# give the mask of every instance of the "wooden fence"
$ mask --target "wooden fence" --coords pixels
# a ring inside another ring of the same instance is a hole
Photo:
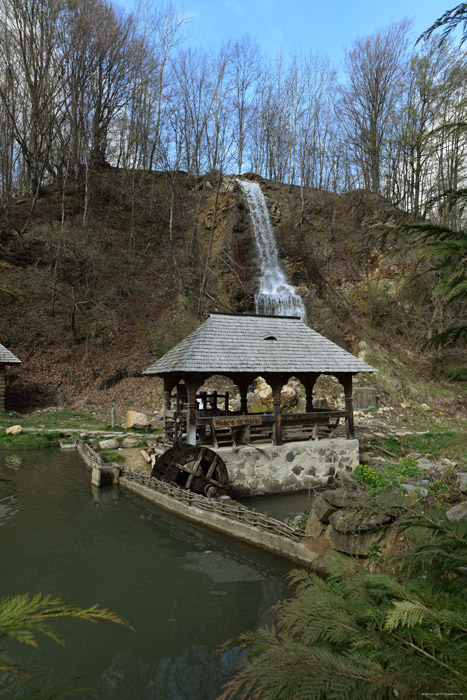
[[[146,474],[129,469],[121,469],[120,477],[135,482],[148,488],[168,496],[188,506],[211,512],[259,529],[263,531],[296,541],[300,541],[303,534],[283,522],[249,509],[240,504],[236,505],[222,501],[210,499],[161,481]]]

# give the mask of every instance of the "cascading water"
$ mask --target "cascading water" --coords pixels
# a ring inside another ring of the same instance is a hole
[[[259,283],[259,290],[255,297],[255,307],[256,313],[269,315],[298,316],[306,322],[306,312],[302,299],[287,281],[279,260],[274,231],[264,197],[260,186],[255,182],[237,180],[248,205],[254,235],[259,257],[261,272]]]

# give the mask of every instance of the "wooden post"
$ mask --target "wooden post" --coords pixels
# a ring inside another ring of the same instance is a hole
[[[249,387],[250,386],[250,382],[241,381],[236,382],[240,392],[240,410],[242,414],[247,414],[248,412],[247,396]]]
[[[112,398],[111,403],[111,426],[114,427],[116,426],[116,400]]]
[[[5,366],[4,364],[0,364],[0,412],[4,412],[5,410]]]
[[[172,386],[168,381],[168,380],[164,378],[164,411],[170,411],[171,407],[171,398]]]
[[[196,445],[196,411],[197,407],[196,398],[196,384],[192,381],[186,380],[187,390],[187,419],[186,442],[191,445]]]
[[[278,382],[274,382],[273,387],[273,407],[275,419],[273,431],[273,445],[281,445],[282,443],[281,407],[281,397],[282,381]]]
[[[346,413],[347,411],[346,420],[346,435],[347,439],[352,439],[355,437],[354,432],[354,419],[353,410],[352,387],[352,373],[340,375],[338,378],[344,389],[345,395]]]
[[[319,376],[318,372],[308,375],[306,375],[303,379],[299,378],[304,385],[306,392],[306,412],[308,413],[313,411],[313,389],[316,382]]]

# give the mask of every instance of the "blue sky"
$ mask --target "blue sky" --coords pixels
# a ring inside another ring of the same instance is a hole
[[[342,58],[345,48],[349,48],[353,40],[360,36],[364,36],[395,21],[408,17],[414,20],[414,39],[448,9],[454,7],[456,3],[445,5],[435,0],[390,0],[386,2],[378,0],[186,0],[180,4],[191,20],[186,30],[189,37],[189,43],[199,45],[218,45],[222,39],[239,38],[246,33],[257,40],[264,53],[274,55],[280,48],[286,52],[293,47],[306,52],[310,50],[325,53],[337,64]]]

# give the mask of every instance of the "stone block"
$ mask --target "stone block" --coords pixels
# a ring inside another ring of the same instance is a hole
[[[365,556],[369,546],[374,542],[379,541],[383,535],[382,531],[376,531],[358,534],[349,534],[336,531],[330,524],[327,529],[325,535],[331,545],[335,550],[346,554],[353,555]]]
[[[365,498],[364,494],[361,494],[344,489],[331,489],[323,491],[321,495],[329,504],[338,508],[342,508],[359,505]]]
[[[139,439],[129,437],[125,437],[122,443],[122,447],[125,448],[135,448],[139,447],[140,443]]]
[[[452,522],[457,522],[461,520],[467,519],[467,501],[458,504],[449,509],[446,513],[446,517]]]
[[[325,528],[325,526],[318,517],[313,509],[310,512],[305,528],[305,536],[315,539],[321,535]]]
[[[282,491],[282,486],[280,482],[273,480],[269,479],[265,481],[264,481],[262,486],[265,494],[274,494],[281,493]]]
[[[109,450],[118,449],[119,445],[118,441],[114,438],[109,438],[111,439],[106,439],[99,442],[99,448],[103,450]]]
[[[467,472],[463,472],[458,474],[457,478],[459,490],[463,493],[467,493]]]
[[[401,484],[401,488],[405,491],[416,495],[422,497],[426,497],[429,493],[428,489],[424,488],[424,487],[412,484]]]
[[[336,511],[335,507],[331,505],[319,494],[316,497],[313,503],[313,510],[319,519],[321,521],[326,523],[329,522],[329,516]]]
[[[21,425],[14,425],[6,429],[6,434],[17,435],[22,433],[23,429]]]
[[[294,485],[297,481],[295,474],[291,474],[284,479],[283,478],[282,485],[286,488]]]
[[[137,429],[146,429],[151,427],[151,423],[149,419],[146,414],[130,410],[126,412],[125,423],[124,421],[123,427],[126,429],[132,428]]]
[[[362,517],[361,511],[350,509],[341,509],[330,515],[329,520],[330,523],[336,531],[347,533],[356,533],[364,531],[370,531],[379,528],[393,520],[392,514],[382,512],[373,514],[366,517]]]

